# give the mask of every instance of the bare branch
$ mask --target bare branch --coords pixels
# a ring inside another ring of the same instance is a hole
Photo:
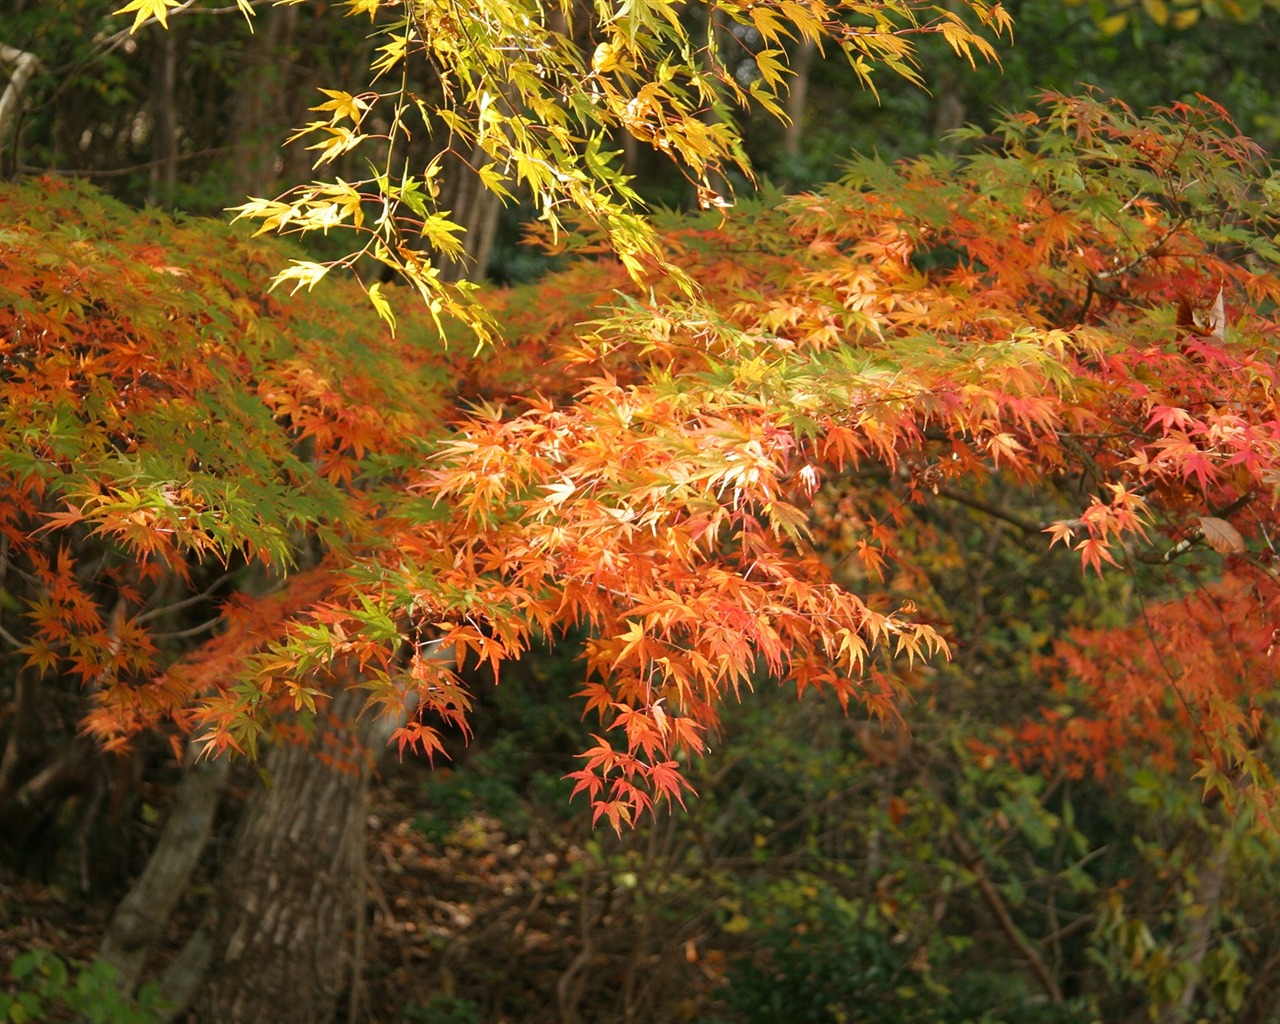
[[[1014,513],[972,497],[962,492],[944,487],[939,489],[939,495],[979,512],[1008,523],[1029,535],[1040,535],[1045,531],[1046,527],[1023,518]]]
[[[978,890],[996,917],[1001,929],[1009,940],[1027,960],[1033,972],[1040,981],[1052,1003],[1060,1005],[1063,1001],[1062,992],[1049,966],[1040,952],[1029,941],[1016,924],[1003,897],[988,875],[982,857],[959,832],[953,832],[952,839],[958,853],[967,866],[973,871]]]

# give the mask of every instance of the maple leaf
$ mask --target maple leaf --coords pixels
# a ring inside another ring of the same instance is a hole
[[[181,6],[183,0],[131,0],[125,5],[112,13],[116,15],[130,13],[134,13],[134,21],[130,28],[130,32],[134,33],[148,21],[153,19],[159,22],[161,26],[167,28],[168,12],[172,9]]]
[[[1091,537],[1082,540],[1075,546],[1075,550],[1080,551],[1082,564],[1086,568],[1092,568],[1099,576],[1102,572],[1102,562],[1105,561],[1114,566],[1119,565],[1110,551],[1107,542],[1101,537]]]
[[[1213,550],[1223,554],[1240,554],[1246,550],[1246,544],[1239,530],[1227,520],[1213,516],[1200,516],[1199,521],[1205,540]]]

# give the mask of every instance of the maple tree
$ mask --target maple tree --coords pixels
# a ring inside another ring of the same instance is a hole
[[[665,238],[703,298],[655,278],[603,320],[586,313],[631,287],[623,262],[588,261],[504,302],[493,315],[516,345],[500,359],[398,346],[352,358],[327,347],[284,358],[264,340],[237,354],[198,339],[253,311],[246,297],[212,308],[187,305],[193,271],[156,250],[120,269],[147,277],[118,314],[130,327],[102,330],[100,299],[84,296],[100,266],[50,244],[42,221],[26,215],[32,243],[10,244],[8,422],[8,543],[32,583],[21,646],[32,669],[78,679],[98,692],[90,726],[108,741],[169,716],[215,745],[253,749],[276,704],[313,705],[312,667],[336,656],[356,658],[375,705],[419,710],[395,735],[400,745],[439,750],[438,720],[463,725],[469,698],[435,648],[497,669],[540,636],[588,626],[586,706],[605,723],[577,780],[615,826],[682,790],[678,754],[701,751],[723,695],[753,684],[760,670],[891,715],[908,665],[947,650],[945,624],[915,613],[902,522],[935,500],[989,503],[992,489],[1048,496],[1061,514],[1030,522],[994,502],[992,512],[1076,550],[1084,568],[1217,559],[1224,584],[1183,601],[1176,631],[1184,667],[1226,645],[1243,666],[1271,657],[1273,582],[1265,545],[1276,469],[1269,347],[1276,282],[1252,150],[1207,103],[1136,117],[1119,105],[1050,96],[1045,111],[1005,121],[1003,151],[887,167],[863,161],[845,182],[732,222],[674,229]],[[1269,803],[1264,671],[1170,676],[1109,660],[1128,713],[1102,719],[1111,741],[1166,714],[1189,719],[1206,744],[1193,752],[1210,781],[1229,795],[1242,783]],[[282,597],[232,601],[225,630],[191,659],[153,677],[160,648],[145,627],[156,588],[239,550],[262,562],[285,562],[296,530],[313,531],[326,550],[321,568],[295,577]],[[189,322],[189,349],[148,350],[136,332]],[[444,387],[491,398],[444,428]],[[97,538],[99,567],[90,583],[76,566],[87,556],[59,537]],[[429,389],[402,371],[407,358],[442,375]],[[837,581],[822,549],[845,557]],[[1221,630],[1193,602],[1212,600]],[[545,315],[553,295],[566,307],[557,321]],[[53,265],[68,285],[45,291]]]
[[[617,744],[600,737],[578,779],[615,822],[648,805],[646,787],[678,799],[671,749],[699,746],[720,695],[748,683],[758,667],[887,713],[897,695],[898,661],[937,653],[943,631],[910,612],[911,554],[896,537],[906,517],[935,500],[970,502],[1076,551],[1085,569],[1218,558],[1236,609],[1226,634],[1198,615],[1178,635],[1209,658],[1217,645],[1270,658],[1272,581],[1266,538],[1274,483],[1271,360],[1274,249],[1252,171],[1258,155],[1212,105],[1181,106],[1139,119],[1119,105],[1050,96],[1047,111],[1003,124],[1004,153],[886,167],[865,161],[846,182],[753,217],[740,235],[730,225],[675,233],[682,264],[709,297],[699,309],[660,289],[589,328],[548,333],[532,309],[534,338],[584,375],[571,403],[553,374],[531,381],[546,396],[479,411],[415,486],[451,502],[467,540],[431,533],[428,551],[465,550],[466,561],[422,567],[414,547],[395,600],[432,607],[445,639],[492,661],[517,654],[532,627],[552,629],[558,616],[590,623],[588,704],[620,733]],[[1080,752],[1096,763],[1125,736],[1149,735],[1162,715],[1189,716],[1205,743],[1193,752],[1209,781],[1229,795],[1247,780],[1266,806],[1271,800],[1263,730],[1266,673],[1199,675],[1193,688],[1132,662],[1106,661],[1123,680],[1127,714],[1100,720],[1113,739]],[[826,501],[840,492],[838,513],[860,593],[838,589],[808,540],[810,498]],[[591,264],[543,286],[593,300],[626,282]],[[983,495],[1001,487],[1049,498],[1060,514],[1034,522]],[[481,577],[489,632],[438,604]]]
[[[340,294],[310,306],[262,294],[259,281],[278,253],[206,224],[176,227],[160,215],[143,216],[73,183],[48,181],[5,190],[4,278],[4,544],[10,612],[4,633],[35,676],[69,680],[97,694],[100,709],[89,725],[105,735],[120,735],[165,718],[184,720],[192,687],[136,686],[212,630],[214,622],[183,622],[184,608],[206,615],[211,601],[225,600],[256,571],[262,588],[297,564],[317,542],[332,555],[366,539],[367,503],[376,499],[375,453],[385,467],[406,456],[448,407],[420,332],[399,349],[369,344],[370,323],[350,314]],[[87,215],[96,227],[91,242],[80,231]],[[306,593],[305,573],[293,583]]]
[[[927,159],[895,168],[864,162],[846,182],[754,216],[740,237],[731,224],[677,230],[669,237],[706,304],[653,289],[592,326],[548,325],[541,311],[551,293],[589,303],[629,287],[622,264],[588,262],[537,287],[538,310],[514,296],[495,315],[512,338],[532,316],[528,364],[502,360],[501,370],[521,376],[520,394],[482,404],[433,444],[430,457],[401,459],[396,491],[361,497],[353,455],[406,436],[384,426],[371,440],[306,415],[324,402],[265,391],[316,450],[320,483],[347,483],[342,501],[378,503],[355,568],[331,577],[288,639],[272,636],[280,615],[252,614],[253,628],[211,641],[243,661],[254,682],[207,693],[207,679],[176,670],[134,686],[115,679],[140,663],[144,637],[127,619],[71,630],[87,601],[62,583],[40,598],[30,660],[47,667],[58,638],[81,676],[102,686],[100,730],[129,732],[148,710],[198,717],[211,742],[252,748],[272,699],[312,700],[305,674],[321,655],[357,657],[375,702],[401,707],[407,683],[394,659],[407,636],[418,717],[397,732],[400,744],[439,749],[432,715],[460,723],[468,701],[457,677],[429,652],[440,646],[496,669],[538,637],[579,623],[588,625],[586,705],[606,721],[578,779],[615,825],[681,789],[674,751],[699,751],[723,693],[750,685],[759,669],[890,714],[900,691],[900,664],[945,650],[945,628],[920,616],[893,584],[911,565],[895,534],[910,510],[936,499],[983,502],[975,488],[1047,489],[1063,514],[1023,525],[1075,550],[1086,570],[1149,560],[1172,566],[1193,550],[1221,559],[1231,601],[1253,601],[1256,613],[1226,636],[1187,628],[1180,643],[1221,644],[1247,630],[1255,657],[1270,657],[1270,573],[1245,538],[1264,538],[1274,478],[1267,305],[1276,293],[1260,200],[1251,196],[1251,147],[1216,127],[1223,114],[1210,106],[1173,108],[1144,119],[1094,100],[1051,98],[1048,111],[1007,121],[1005,153],[972,156],[962,176],[953,163]],[[126,490],[95,466],[45,528],[90,527],[146,559],[238,541],[232,493],[194,506],[166,472]],[[1235,673],[1237,692],[1204,676],[1175,695],[1210,745],[1196,755],[1214,781],[1251,778],[1267,794],[1268,767],[1255,743],[1265,709],[1265,687]],[[839,526],[860,587],[840,586],[811,540],[810,503],[840,492]],[[1147,730],[1166,702],[1132,692],[1133,714],[1106,718],[1109,730]],[[480,359],[466,393],[502,393]],[[1168,691],[1168,678],[1134,670],[1128,682]],[[72,574],[67,555],[38,569],[49,581]],[[1071,206],[1076,181],[1086,182],[1088,203]]]
[[[507,657],[525,644],[538,623],[506,617],[472,586],[441,608],[386,599],[380,553],[431,540],[416,528],[441,516],[405,483],[449,431],[431,418],[444,408],[426,396],[466,388],[457,354],[441,379],[415,371],[445,365],[437,343],[408,340],[422,331],[377,282],[366,293],[397,339],[371,356],[368,339],[386,336],[358,317],[340,330],[247,298],[241,279],[186,268],[211,240],[188,245],[179,233],[141,244],[109,207],[75,218],[29,194],[11,200],[37,212],[15,217],[12,288],[14,503],[8,531],[17,544],[15,611],[27,610],[7,637],[27,664],[16,690],[18,717],[32,721],[57,693],[80,683],[91,692],[86,735],[120,751],[149,724],[171,720],[207,757],[184,773],[167,833],[108,928],[101,955],[131,990],[207,838],[228,747],[254,753],[264,732],[276,739],[266,765],[290,790],[260,790],[250,801],[219,880],[219,899],[165,975],[166,996],[210,1019],[280,1019],[284,995],[296,1020],[330,1016],[348,958],[341,934],[319,922],[354,920],[356,890],[337,883],[354,871],[367,758],[360,750],[370,719],[357,720],[364,692],[395,714],[417,707],[400,738],[430,752],[441,744],[432,717],[464,728],[471,697],[429,650]],[[413,56],[433,55],[446,71],[429,113],[405,76],[368,123],[387,133],[380,157],[392,162],[413,109],[441,122],[489,159],[480,180],[500,194],[516,183],[536,194],[552,232],[600,229],[633,275],[650,266],[678,277],[601,144],[618,124],[656,144],[687,134],[678,158],[708,189],[712,169],[737,153],[727,111],[716,109],[713,84],[742,99],[733,71],[715,64],[716,27],[705,46],[688,45],[689,27],[659,7],[580,20],[500,3],[476,16],[417,4],[354,4],[351,14],[391,14]],[[391,163],[356,189],[340,178],[243,211],[285,231],[355,227],[364,244],[337,264],[371,256],[414,283],[437,336],[452,318],[490,340],[487,316],[466,285],[452,285],[406,239],[406,231],[438,250],[461,253],[433,181],[436,168],[393,176]],[[763,22],[761,35],[781,41],[789,25],[841,35],[865,75],[869,56],[910,75],[910,33],[942,31],[960,54],[991,47],[945,7],[894,3],[781,6],[786,19]],[[26,729],[10,730],[0,811],[28,828],[27,807],[57,800],[89,756],[84,736],[42,769]],[[602,121],[584,107],[573,115],[585,136],[566,135],[558,104],[576,97],[592,25],[615,34],[614,50],[595,48],[593,74],[617,78]],[[72,236],[55,272],[30,251],[59,215],[103,224],[102,248]],[[321,164],[363,141],[336,122],[372,108],[380,97],[331,91],[333,127],[350,145],[322,146]],[[332,266],[296,258],[276,282],[312,286]],[[748,54],[772,91],[780,84],[778,52]],[[494,62],[525,112],[494,105]],[[139,26],[190,5],[129,4]],[[480,604],[480,622],[420,622]],[[251,960],[256,981],[251,999],[232,966]],[[289,950],[265,924],[294,920]],[[972,4],[997,30],[1008,23],[1000,9]],[[617,801],[600,807],[618,825],[633,812]],[[236,243],[219,257],[254,264]],[[645,767],[675,787],[669,763]],[[673,44],[687,59],[677,66],[662,55]],[[382,73],[399,63],[394,36]],[[643,87],[629,78],[639,67],[654,79]],[[314,842],[300,846],[290,837],[310,828]],[[158,147],[171,170],[174,145]],[[313,968],[300,984],[299,956]],[[93,210],[92,198],[65,200]]]
[[[358,692],[315,710],[311,689],[242,665],[263,637],[278,637],[289,617],[328,592],[330,567],[377,542],[377,510],[403,465],[420,462],[422,439],[443,428],[450,376],[439,344],[421,323],[404,317],[395,343],[353,283],[310,301],[265,293],[264,284],[284,254],[227,226],[139,213],[72,182],[44,181],[0,189],[6,224],[0,244],[0,319],[3,323],[3,508],[0,514],[4,599],[0,628],[13,674],[13,700],[0,772],[0,810],[17,864],[45,857],[46,832],[69,822],[81,888],[127,864],[129,843],[91,844],[103,807],[131,806],[139,797],[129,778],[152,754],[122,746],[145,728],[165,724],[180,764],[203,699],[229,689],[257,693],[286,752],[263,762],[282,776],[290,754],[314,766],[320,797],[306,801],[308,779],[293,775],[292,807],[359,813],[367,772],[360,741],[336,715]],[[224,757],[187,767],[169,818],[178,842],[160,845],[134,891],[119,909],[101,953],[129,993],[205,845],[229,765]],[[344,977],[342,934],[299,926],[279,971],[296,990],[299,1019],[318,1019]],[[359,831],[338,827],[302,847],[323,859],[327,834],[338,848],[330,859],[344,865],[359,851]],[[249,852],[226,883],[249,892],[255,867],[276,871],[286,854],[262,857],[247,838]],[[291,966],[306,935],[313,935],[321,984],[300,985]],[[336,884],[326,886],[343,921],[356,891]],[[286,878],[308,886],[313,868],[294,854]],[[317,667],[309,684],[351,677]],[[322,908],[289,895],[289,902],[318,917]],[[225,903],[218,909],[225,929],[237,922]],[[188,1001],[166,985],[166,1001]]]

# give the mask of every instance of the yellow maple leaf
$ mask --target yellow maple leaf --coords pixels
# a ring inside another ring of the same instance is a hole
[[[130,29],[130,34],[134,33],[151,18],[157,20],[163,27],[167,28],[167,17],[170,9],[179,6],[181,0],[131,0],[124,6],[112,13],[116,15],[133,12],[135,16],[134,22]]]

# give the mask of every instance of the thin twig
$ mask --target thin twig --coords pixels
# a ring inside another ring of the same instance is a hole
[[[1044,533],[1046,527],[1023,518],[1014,513],[982,501],[962,492],[945,487],[938,489],[939,495],[957,503],[1008,523],[1029,535],[1039,535]]]
[[[17,168],[21,173],[70,177],[119,177],[151,169],[166,161],[159,159],[124,167],[100,169],[61,168],[42,167],[20,163]],[[203,158],[231,151],[235,147],[229,146],[219,146],[204,149],[190,153],[177,155],[176,159],[180,162]]]
[[[176,602],[164,605],[138,615],[134,620],[136,625],[141,625],[161,615],[174,612],[206,600],[211,597],[214,591],[230,578],[230,572],[219,577],[202,592]]]

